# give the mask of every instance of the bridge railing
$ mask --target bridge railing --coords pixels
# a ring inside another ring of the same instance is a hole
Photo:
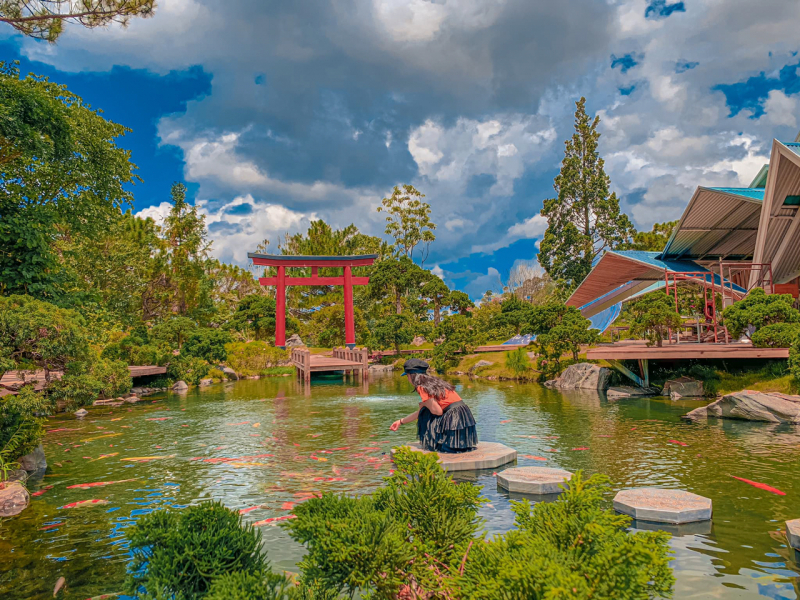
[[[311,354],[309,350],[305,348],[293,348],[291,351],[291,361],[304,372],[308,372],[311,362]]]
[[[368,369],[369,350],[366,347],[362,348],[355,348],[351,349],[346,347],[342,348],[333,348],[333,357],[354,362],[361,363],[364,369]]]

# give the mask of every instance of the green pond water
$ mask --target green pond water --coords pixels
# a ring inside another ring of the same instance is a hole
[[[68,414],[50,418],[44,443],[49,465],[45,474],[29,481],[30,492],[43,491],[20,516],[0,522],[0,599],[51,598],[57,577],[64,576],[68,585],[67,598],[84,599],[121,590],[129,558],[124,532],[142,513],[217,498],[253,523],[287,515],[292,505],[320,490],[360,494],[376,488],[390,469],[389,448],[415,439],[413,424],[391,433],[388,425],[416,408],[416,398],[406,380],[388,375],[363,384],[334,379],[313,381],[310,386],[289,377],[220,384],[179,395],[152,396],[140,405],[94,409],[81,421]],[[481,440],[501,442],[518,450],[518,465],[550,466],[610,475],[616,489],[643,486],[682,488],[711,498],[715,504],[713,524],[673,529],[675,598],[800,598],[800,557],[788,548],[781,531],[785,520],[800,517],[800,428],[730,421],[691,424],[679,417],[702,402],[674,402],[662,397],[613,401],[592,393],[561,394],[533,385],[463,381],[458,382],[458,391],[474,411]],[[508,530],[513,523],[508,494],[497,489],[491,470],[459,476],[482,485],[490,503],[481,509],[490,534]],[[293,571],[304,550],[272,522],[260,525],[273,567]],[[755,488],[731,476],[763,482],[785,491],[785,497]],[[92,499],[108,503],[67,508],[69,504]],[[81,483],[117,482],[103,487],[69,488]]]

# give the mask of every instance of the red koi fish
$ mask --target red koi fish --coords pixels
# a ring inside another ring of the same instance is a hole
[[[148,418],[145,420],[152,421],[163,421],[171,419],[173,417],[161,417],[159,418]]]
[[[754,487],[782,496],[786,495],[786,493],[778,489],[762,483],[735,476],[732,476],[733,478],[746,483]]]
[[[58,507],[58,509],[68,509],[78,507],[93,505],[99,505],[108,504],[108,500],[98,499],[93,499],[89,500],[86,500],[75,502]]]
[[[512,421],[511,419],[506,419],[508,420],[503,420],[498,423],[503,424],[504,424],[508,423]]]
[[[124,480],[103,482],[99,482],[79,484],[68,486],[67,485],[67,489],[88,489],[98,487],[103,487],[109,485],[120,483],[135,481],[134,479],[127,479],[129,480]]]
[[[541,461],[547,461],[548,459],[544,457],[537,456],[531,455],[524,455],[523,458],[536,460]]]
[[[81,429],[62,428],[59,428],[55,429],[47,430],[46,433],[52,433],[66,431],[80,431]]]
[[[49,485],[44,487],[38,491],[31,494],[30,495],[34,497],[36,497],[41,496],[54,487],[53,485]]]
[[[380,450],[380,447],[363,447],[358,450],[369,451]]]
[[[261,508],[260,506],[253,506],[253,507],[242,509],[239,512],[239,514],[245,514],[254,510]]]
[[[294,507],[295,503],[290,501],[286,502],[284,502],[281,506],[282,511],[283,510],[290,510]]]
[[[676,445],[685,446],[683,447],[688,446],[688,444],[677,440],[668,440],[668,443],[671,443]]]
[[[260,526],[273,524],[277,522],[295,518],[297,517],[294,515],[284,515],[286,516],[275,517],[262,520],[252,524],[257,527]]]
[[[340,447],[336,448],[330,449],[331,452],[336,451],[343,451],[348,450],[351,448],[349,447]]]
[[[46,525],[38,530],[45,531],[56,528],[64,524],[63,522],[58,522],[60,523],[56,523],[48,525]]]
[[[577,448],[572,448],[573,451],[584,451],[589,449],[589,447],[575,447]]]
[[[244,421],[244,422],[235,423],[231,423],[225,424],[228,426],[235,426],[240,425],[249,424],[252,422],[248,421]]]

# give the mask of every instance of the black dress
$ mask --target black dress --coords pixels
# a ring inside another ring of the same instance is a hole
[[[456,453],[469,451],[475,449],[478,444],[478,440],[475,420],[468,406],[463,401],[459,400],[444,407],[442,416],[434,416],[427,407],[421,408],[418,415],[418,437],[424,450],[446,453]]]

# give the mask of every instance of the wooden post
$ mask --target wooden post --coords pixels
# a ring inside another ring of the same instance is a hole
[[[364,379],[368,378],[368,372],[369,368],[368,361],[368,356],[369,352],[366,346],[361,350],[362,368],[362,376]]]
[[[352,268],[349,266],[344,266],[344,298],[345,320],[345,343],[348,348],[352,350],[355,346],[354,317],[353,288],[352,277]]]
[[[285,309],[286,300],[285,293],[285,266],[277,266],[277,273],[276,300],[276,319],[275,342],[276,346],[285,349],[286,344],[285,333],[286,320]]]

